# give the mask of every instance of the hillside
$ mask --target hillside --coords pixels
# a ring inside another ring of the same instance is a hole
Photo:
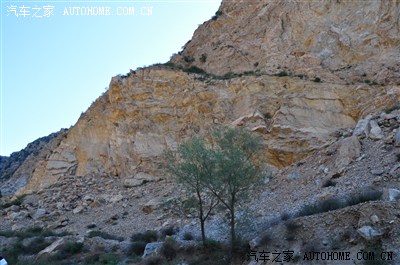
[[[397,199],[400,188],[397,178],[400,113],[398,109],[400,90],[400,5],[398,1],[262,1],[224,1],[214,17],[199,27],[182,51],[172,57],[170,62],[130,71],[127,75],[112,78],[107,92],[100,96],[72,128],[39,142],[42,149],[23,151],[12,164],[10,158],[1,158],[0,188],[3,194],[28,195],[19,206],[3,207],[0,231],[19,231],[31,226],[38,226],[58,232],[71,232],[72,236],[50,239],[61,246],[67,240],[83,241],[86,246],[101,246],[103,252],[110,252],[114,245],[120,258],[129,248],[129,237],[134,233],[174,226],[180,228],[179,237],[188,232],[197,233],[197,218],[179,211],[180,194],[176,185],[161,168],[164,150],[175,150],[179,144],[194,136],[208,137],[212,129],[220,126],[243,127],[264,139],[260,159],[272,175],[252,193],[248,230],[242,235],[257,251],[268,246],[277,250],[292,249],[299,255],[312,247],[323,250],[342,249],[355,253],[373,241],[386,251],[394,251],[400,263],[398,227],[400,213]],[[208,224],[210,236],[217,240],[225,240],[223,215],[216,214]],[[327,200],[342,207],[324,208],[323,213],[301,214],[305,205]],[[88,237],[91,230],[99,230],[126,239],[121,242]],[[0,235],[0,247],[11,247],[18,239]],[[379,235],[372,240],[357,229],[371,226]],[[373,202],[355,200],[354,196],[365,193],[369,197],[384,194]],[[297,259],[296,264],[310,264]],[[4,204],[12,198],[2,198]],[[333,240],[340,246],[333,248]],[[266,241],[265,233],[271,236]]]

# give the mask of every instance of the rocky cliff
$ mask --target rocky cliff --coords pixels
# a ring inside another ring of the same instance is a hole
[[[338,130],[354,126],[356,121],[370,112],[390,106],[397,102],[400,91],[398,65],[400,52],[399,39],[399,3],[395,1],[326,1],[322,3],[291,1],[261,1],[246,3],[239,1],[224,1],[215,17],[201,25],[182,52],[172,58],[170,63],[132,71],[125,76],[113,77],[107,92],[99,98],[68,133],[66,138],[35,171],[25,190],[35,190],[56,182],[59,176],[98,174],[120,177],[124,180],[131,180],[142,174],[158,177],[163,174],[158,167],[163,151],[168,148],[174,148],[183,140],[194,135],[207,135],[212,127],[222,125],[245,126],[264,138],[264,159],[266,163],[278,167],[287,166],[332,142]]]
[[[12,153],[9,157],[0,156],[0,183],[1,193],[4,195],[9,195],[14,193],[19,189],[25,186],[32,176],[36,168],[40,166],[41,163],[44,163],[51,153],[59,144],[67,133],[66,128],[56,133],[53,133],[48,136],[40,138],[29,144],[25,148],[20,151]]]

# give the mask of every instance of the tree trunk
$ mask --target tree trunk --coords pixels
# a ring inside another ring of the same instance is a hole
[[[203,209],[203,203],[201,197],[200,191],[198,190],[197,189],[197,194],[199,202],[199,216],[201,228],[201,232],[202,240],[204,246],[206,245],[205,228],[204,224],[205,222],[204,214]]]

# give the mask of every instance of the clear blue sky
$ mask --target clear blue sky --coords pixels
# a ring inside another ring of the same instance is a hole
[[[30,142],[63,128],[69,128],[90,105],[108,86],[112,76],[127,73],[131,69],[156,63],[168,61],[171,55],[181,50],[182,46],[191,38],[195,29],[205,21],[211,18],[218,9],[222,0],[146,1],[97,1],[93,0],[83,1],[74,0],[41,2],[28,0],[16,1],[1,1],[1,118],[0,155],[8,155],[23,148]],[[98,11],[87,7],[110,7],[109,16],[85,16],[81,14]],[[71,15],[70,7],[75,7],[75,14],[80,7],[79,16]],[[120,15],[128,12],[128,7],[133,7],[134,15]]]

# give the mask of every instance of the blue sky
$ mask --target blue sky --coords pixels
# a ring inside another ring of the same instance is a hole
[[[167,61],[173,53],[180,51],[182,46],[191,38],[195,29],[201,24],[212,17],[219,7],[221,0],[149,1],[97,1],[93,0],[83,1],[72,0],[60,1],[5,1],[1,0],[1,104],[0,155],[6,155],[22,149],[30,142],[63,128],[69,128],[90,105],[108,86],[112,76],[128,73],[130,69]],[[91,7],[109,7],[109,16],[82,16],[86,12],[97,12]],[[80,8],[79,16],[73,15],[70,8],[76,11]],[[129,9],[133,15],[125,15]]]

